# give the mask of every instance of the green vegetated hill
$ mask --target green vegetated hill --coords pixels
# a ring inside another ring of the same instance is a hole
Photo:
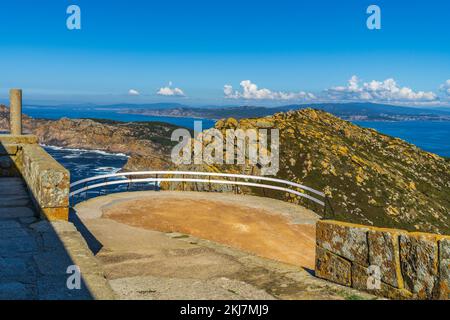
[[[450,234],[450,162],[434,154],[426,152],[400,139],[381,134],[374,130],[362,128],[324,112],[310,109],[283,113],[279,113],[269,117],[237,120],[232,118],[218,121],[215,127],[222,131],[235,128],[278,128],[280,132],[280,168],[277,177],[309,186],[325,192],[330,200],[336,219],[357,223]],[[215,165],[198,167],[194,169],[214,171],[258,174],[259,170],[257,166]],[[321,210],[308,200],[286,193],[265,190],[263,194],[311,207],[321,215]],[[251,192],[262,195],[261,189],[254,188]],[[187,167],[193,169],[195,165]]]

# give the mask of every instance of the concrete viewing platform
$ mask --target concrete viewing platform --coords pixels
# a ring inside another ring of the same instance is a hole
[[[311,273],[314,266],[315,235],[315,223],[319,217],[313,212],[297,205],[260,197],[217,193],[162,191],[145,191],[112,194],[91,199],[80,203],[75,207],[76,215],[85,229],[83,234],[105,271],[106,278],[119,299],[373,299],[373,296],[315,278]]]

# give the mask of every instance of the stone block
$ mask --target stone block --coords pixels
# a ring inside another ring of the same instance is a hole
[[[378,283],[373,281],[369,281],[369,272],[368,267],[363,266],[356,264],[352,264],[352,287],[356,289],[370,293],[377,296],[384,297],[391,299],[398,300],[403,300],[410,299],[414,296],[408,290],[396,288],[385,283],[380,279]]]
[[[359,290],[368,291],[368,286],[367,284],[369,275],[368,272],[368,267],[359,265],[359,264],[354,263],[353,265],[352,263],[352,287]]]
[[[316,264],[315,273],[317,277],[321,278],[343,285],[347,286],[351,286],[351,263],[345,259],[334,254],[320,247],[316,247]]]
[[[50,221],[57,221],[59,220],[68,221],[69,217],[69,208],[67,207],[62,207],[58,208],[42,208],[41,211],[41,215],[46,219]]]
[[[399,241],[399,237],[401,234],[406,235],[405,231],[390,229],[376,229],[372,230],[369,230],[368,234],[369,252],[369,261],[370,265],[374,265],[380,267],[381,276],[381,280],[387,284],[397,288],[404,288],[403,278],[402,276],[400,262]]]
[[[440,279],[439,286],[437,294],[437,299],[446,300],[450,300],[450,259],[445,259],[440,261],[440,268],[439,272]]]
[[[369,229],[362,226],[335,221],[322,220],[317,222],[316,227],[316,240],[318,246],[358,264],[365,266],[369,266],[367,233]]]
[[[440,240],[439,243],[440,249],[439,247],[440,255],[440,259],[442,260],[446,260],[450,259],[450,238],[445,237]]]
[[[450,300],[450,238],[446,237],[439,241],[439,251],[440,255],[439,268],[439,274],[440,280],[438,294],[438,299],[446,300]]]
[[[19,144],[17,145],[24,144],[34,144],[38,145],[38,140],[37,136],[31,135],[20,135],[2,134],[0,137],[0,143],[6,145],[10,145]]]
[[[410,291],[419,299],[432,299],[435,294],[435,288],[438,284],[438,269],[439,263],[437,238],[429,235],[417,233],[411,233],[413,234],[400,235],[400,257],[402,274],[403,274],[405,288]]]
[[[68,220],[69,193],[70,185],[70,176],[68,171],[48,154],[39,145],[30,144],[22,146],[22,166],[21,173],[32,195],[33,202],[36,208],[39,208],[41,216],[51,220]]]

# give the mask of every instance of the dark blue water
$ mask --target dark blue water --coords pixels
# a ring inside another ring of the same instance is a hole
[[[400,138],[408,142],[416,145],[422,149],[445,157],[450,157],[450,122],[446,121],[410,121],[392,122],[370,121],[354,121],[354,123],[360,125],[360,126],[374,129],[381,133]]]
[[[72,183],[86,178],[109,174],[116,173],[126,164],[128,157],[122,154],[113,154],[100,151],[96,151],[76,149],[65,149],[57,147],[45,146],[45,150],[67,169],[70,171],[71,179]],[[142,183],[129,185],[129,183],[119,184],[92,189],[82,193],[72,199],[72,203],[76,203],[101,194],[107,194],[135,190],[154,190],[158,188],[152,181],[147,183]],[[81,185],[77,188],[99,183],[106,181],[102,179]],[[120,180],[123,178],[109,178],[108,181],[115,180]],[[74,191],[75,189],[70,190]]]
[[[164,122],[187,128],[194,129],[194,121],[202,121],[202,129],[208,129],[214,126],[215,120],[190,118],[153,116],[140,115],[120,113],[122,110],[81,107],[44,107],[24,106],[22,111],[26,114],[34,118],[55,119],[59,119],[64,117],[71,118],[84,118],[105,119],[128,122],[141,121],[153,121]]]
[[[59,147],[45,146],[45,150],[67,169],[70,171],[71,177],[71,183],[88,177],[113,173],[117,172],[124,166],[128,159],[127,155],[121,154],[113,154],[100,151],[95,151],[76,149],[64,149]]]

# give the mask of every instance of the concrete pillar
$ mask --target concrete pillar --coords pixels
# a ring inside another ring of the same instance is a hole
[[[11,135],[22,135],[22,90],[20,89],[11,89],[10,92],[10,127]]]

